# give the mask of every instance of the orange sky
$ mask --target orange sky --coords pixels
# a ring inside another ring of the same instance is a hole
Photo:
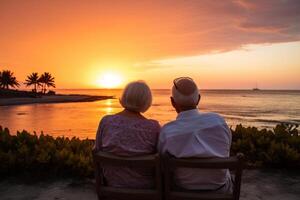
[[[94,88],[101,87],[100,79],[105,73],[116,74],[122,78],[121,88],[128,81],[138,79],[145,79],[152,88],[167,88],[171,86],[174,78],[180,76],[191,76],[198,82],[201,88],[253,88],[257,82],[259,87],[267,89],[300,89],[300,1],[296,0],[276,1],[266,1],[262,0],[252,1],[241,0],[223,1],[200,0],[190,1],[146,1],[112,0],[108,1],[92,0],[87,1],[45,0],[28,1],[2,0],[0,4],[0,70],[5,69],[13,70],[20,81],[24,80],[27,74],[35,71],[40,73],[47,71],[55,76],[58,88]]]

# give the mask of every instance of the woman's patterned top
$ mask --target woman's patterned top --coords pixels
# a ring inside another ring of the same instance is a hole
[[[160,126],[158,122],[154,120],[134,118],[121,115],[108,115],[103,117],[99,125],[96,137],[96,143],[95,147],[97,151],[100,150],[111,153],[118,156],[127,156],[125,157],[145,155],[156,153],[158,136],[160,131]],[[122,167],[104,167],[103,172],[108,185],[114,187],[137,188],[149,188],[153,187],[153,178],[154,174],[152,169],[133,169]]]

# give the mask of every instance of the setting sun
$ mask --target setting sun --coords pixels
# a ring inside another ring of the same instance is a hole
[[[121,85],[122,81],[122,77],[118,74],[117,73],[113,73],[109,72],[110,73],[106,73],[102,74],[97,82],[98,85],[103,88],[115,88]]]

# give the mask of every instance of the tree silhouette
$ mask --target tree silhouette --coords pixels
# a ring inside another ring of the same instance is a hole
[[[27,79],[25,81],[26,86],[30,86],[33,85],[34,87],[33,91],[36,92],[37,92],[37,87],[42,84],[40,83],[38,73],[34,72],[27,76]]]
[[[19,87],[20,84],[19,83],[13,73],[9,70],[3,70],[0,74],[0,88],[7,89],[9,89],[9,87],[14,87],[12,88]]]
[[[44,74],[42,74],[38,80],[39,80],[39,81],[42,85],[42,92],[45,94],[47,90],[47,88],[52,87],[56,88],[55,87],[54,77],[49,73],[48,72],[44,72]]]

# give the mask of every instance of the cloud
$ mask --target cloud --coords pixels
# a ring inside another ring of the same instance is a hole
[[[287,0],[267,1],[266,0],[260,1],[247,1],[238,1],[245,9],[241,18],[239,22],[238,27],[246,31],[256,32],[259,33],[261,32],[278,34],[278,39],[285,41],[285,38],[280,38],[280,35],[288,35],[296,40],[299,40],[299,31],[300,30],[295,31],[295,28],[299,30],[300,11],[300,1],[291,0]]]
[[[142,70],[143,72],[145,69],[150,70],[160,69],[165,68],[170,68],[174,66],[172,65],[163,63],[159,60],[160,61],[151,61],[141,62],[133,64],[132,69],[133,70],[138,71]]]
[[[181,56],[189,56],[205,54],[213,52],[221,52],[235,50],[249,44],[275,43],[296,41],[300,41],[300,0],[235,0],[227,1],[201,0],[131,1],[69,1],[51,1],[46,3],[42,1],[18,1],[2,1],[0,8],[0,27],[1,31],[0,42],[3,46],[0,50],[1,58],[5,61],[13,55],[22,55],[23,59],[38,58],[42,60],[49,59],[71,60],[70,65],[80,56],[82,64],[92,59],[121,59],[135,63],[143,63],[148,61]],[[149,68],[157,68],[157,63],[149,63]]]

